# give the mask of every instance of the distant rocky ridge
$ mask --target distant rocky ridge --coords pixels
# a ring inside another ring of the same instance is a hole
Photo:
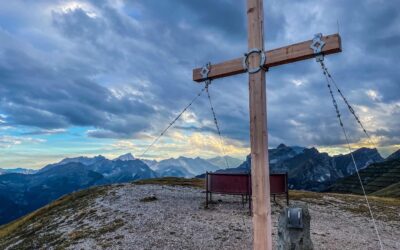
[[[386,158],[387,161],[392,160],[399,160],[400,158],[400,149],[396,151],[390,155]]]
[[[366,194],[400,198],[400,150],[398,150],[381,162],[374,163],[363,169],[358,172],[363,183]],[[339,180],[324,191],[331,192],[348,193],[363,194],[360,182],[357,174],[353,174],[351,175]]]
[[[220,169],[220,167],[215,165],[204,159],[198,157],[195,158],[180,157],[176,159],[172,158],[160,161],[152,166],[152,169],[158,173],[162,177],[170,176],[190,178],[207,171],[216,171]]]
[[[37,172],[37,170],[32,169],[18,168],[6,169],[0,168],[0,175],[13,173],[28,174],[33,174]]]
[[[75,191],[93,186],[107,184],[127,182],[142,179],[154,178],[158,175],[143,162],[139,160],[135,160],[123,161],[119,160],[113,161],[101,156],[98,156],[93,158],[83,157],[65,159],[58,163],[49,165],[43,168],[36,173],[31,175],[15,173],[0,175],[0,224],[5,223],[47,204],[65,194]]]
[[[203,173],[207,171],[216,171],[222,168],[226,168],[226,162],[229,165],[227,166],[238,167],[243,161],[229,156],[220,156],[208,159],[204,159],[199,157],[194,158],[184,157],[182,156],[177,158],[171,158],[159,161],[153,160],[139,159],[148,165],[159,177],[179,177],[190,178]],[[135,159],[132,154],[129,153],[118,157],[113,160],[121,160],[126,161]]]
[[[280,144],[277,148],[273,149],[269,149],[268,148],[270,169],[274,172],[284,172],[288,171],[285,169],[281,169],[278,165],[285,161],[294,157],[299,154],[302,154],[306,148],[297,146],[291,146],[289,147],[283,144]],[[251,159],[250,155],[248,155],[245,161],[240,165],[236,168],[231,168],[219,170],[218,172],[248,172],[250,171],[251,163]]]
[[[126,161],[135,160],[135,158],[131,153],[127,153],[125,154],[120,156],[114,159],[114,161],[120,160],[122,161]]]
[[[207,161],[219,167],[219,168],[236,167],[237,167],[242,164],[243,160],[241,160],[228,156],[218,156],[216,157],[207,159]]]
[[[316,148],[289,147],[283,144],[274,149],[269,149],[270,172],[287,172],[289,179],[289,188],[294,189],[317,191],[322,191],[331,185],[339,179],[352,175],[355,171],[353,163],[350,154],[330,156],[326,153],[320,153]],[[363,169],[372,163],[381,162],[383,159],[376,149],[360,148],[353,152],[355,160],[359,169]],[[221,170],[217,172],[250,172],[251,160],[249,155],[245,162],[237,168],[233,168]]]

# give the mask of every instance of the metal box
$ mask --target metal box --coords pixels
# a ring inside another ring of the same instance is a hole
[[[303,221],[302,219],[303,215],[302,208],[298,208],[293,207],[289,208],[288,208],[287,212],[288,220],[287,227],[289,228],[293,228],[302,229],[303,227]]]

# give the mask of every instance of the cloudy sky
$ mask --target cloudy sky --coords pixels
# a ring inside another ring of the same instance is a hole
[[[198,92],[203,87],[191,81],[193,69],[209,61],[216,62],[239,57],[247,50],[245,0],[96,0],[91,1],[27,0],[0,1],[0,167],[39,167],[67,156],[102,154],[110,158],[129,151],[138,156]],[[382,155],[387,155],[400,147],[400,71],[398,65],[400,57],[400,6],[397,0],[326,0],[322,1],[264,0],[266,48],[271,49],[310,39],[316,33],[331,34],[340,31],[344,52],[326,58],[327,66],[371,134]],[[270,69],[267,76],[269,146],[274,147],[281,143],[312,147],[334,154],[346,152],[344,142],[321,70],[313,59]],[[222,153],[206,97],[202,95],[168,133],[143,157],[161,159],[182,155],[209,157]],[[249,151],[248,76],[244,74],[214,81],[210,89],[224,139],[225,151],[232,156],[243,158]],[[370,146],[343,104],[339,102],[345,125],[350,134],[353,147]]]

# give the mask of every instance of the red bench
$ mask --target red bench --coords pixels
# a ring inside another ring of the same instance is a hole
[[[206,189],[206,207],[208,207],[209,201],[212,201],[212,193],[224,194],[233,195],[242,195],[242,203],[243,205],[245,200],[249,202],[249,208],[251,208],[251,175],[247,173],[211,173],[207,172],[205,177],[206,179],[205,183]],[[277,174],[273,173],[275,174],[270,174],[270,192],[275,202],[276,195],[286,195],[287,206],[289,204],[288,181],[288,177],[287,173],[281,173]]]

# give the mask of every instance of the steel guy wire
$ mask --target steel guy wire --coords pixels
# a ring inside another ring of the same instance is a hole
[[[376,223],[370,204],[359,172],[350,144],[350,141],[347,133],[342,121],[339,109],[335,98],[332,91],[329,79],[327,75],[327,73],[324,69],[324,65],[322,61],[321,62],[321,66],[323,70],[323,73],[326,79],[328,88],[330,93],[335,110],[341,127],[346,140],[348,149],[350,153],[356,172],[358,179],[360,183],[365,200],[372,220],[375,231],[379,241],[380,247],[381,250],[384,250],[381,239]]]
[[[207,63],[202,69],[201,71],[201,75],[206,79],[205,84],[206,91],[207,93],[208,99],[213,116],[215,125],[219,136],[221,148],[222,149],[223,157],[224,157],[227,168],[229,168],[229,165],[227,160],[225,156],[226,156],[222,138],[215,112],[214,107],[213,108],[211,97],[209,92],[209,88],[208,88],[211,83],[211,81],[208,77],[209,71],[210,73],[211,63]],[[243,220],[243,225],[244,223],[244,218]]]
[[[208,99],[213,116],[214,122],[215,125],[219,136],[223,157],[225,160],[225,162],[228,169],[229,167],[229,165],[227,160],[224,146],[224,142],[222,137],[218,123],[217,118],[214,107],[212,103],[211,97],[209,91],[209,85],[211,84],[211,80],[207,80],[205,89],[208,97]]]
[[[224,142],[220,130],[216,114],[209,91],[209,85],[212,83],[210,82],[212,81],[208,80],[206,82],[206,94],[207,92],[208,99],[213,116],[215,125],[219,136],[220,142],[221,147],[227,168],[229,168],[229,164],[226,157],[225,157],[226,155],[224,147]],[[244,226],[246,225],[243,215],[242,217],[242,222]],[[232,215],[235,216],[235,212],[232,208]]]
[[[350,112],[354,117],[357,122],[360,126],[367,137],[369,141],[369,142],[373,147],[377,148],[377,144],[373,141],[370,135],[365,128],[355,111],[352,107],[343,93],[338,86],[336,82],[329,72],[323,61],[320,62],[320,63],[323,70],[326,74],[326,75],[330,80],[333,84],[337,91],[338,92],[345,103],[347,107]]]
[[[212,103],[212,99],[210,94],[209,91],[209,85],[211,84],[211,80],[208,79],[206,82],[206,87],[205,87],[207,94],[208,99],[213,116],[214,120],[214,123],[216,127],[219,137],[221,143],[220,143],[223,154],[227,168],[229,168],[229,164],[227,160],[225,151],[223,138],[220,130],[219,125],[214,107]],[[243,216],[241,216],[242,218],[242,223],[245,227],[247,225]],[[235,212],[232,208],[232,215],[235,216]]]
[[[191,101],[178,115],[175,119],[172,120],[169,124],[160,134],[157,138],[153,140],[153,141],[144,151],[139,157],[140,158],[142,158],[148,151],[167,131],[187,110],[202,94],[206,88],[207,87],[203,87],[201,90]]]

